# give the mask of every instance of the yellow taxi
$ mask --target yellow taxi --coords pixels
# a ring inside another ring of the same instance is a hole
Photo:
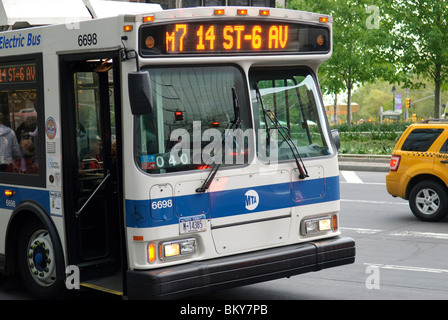
[[[410,208],[414,215],[419,219],[425,221],[438,221],[444,218],[448,215],[448,120],[426,120],[420,123],[410,125],[403,133],[396,144],[390,160],[390,171],[386,176],[386,184],[388,193],[395,197],[400,197],[409,201]]]

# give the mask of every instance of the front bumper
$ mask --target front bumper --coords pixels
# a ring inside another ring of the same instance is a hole
[[[329,239],[275,248],[209,260],[190,263],[152,270],[128,270],[127,275],[127,295],[129,299],[173,299],[228,288],[286,277],[352,263],[355,259],[355,243],[353,239],[345,237],[338,237]]]

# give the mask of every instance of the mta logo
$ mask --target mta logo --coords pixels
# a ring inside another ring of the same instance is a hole
[[[253,210],[258,207],[259,201],[259,197],[258,193],[254,190],[250,190],[245,193],[245,208],[248,210]]]

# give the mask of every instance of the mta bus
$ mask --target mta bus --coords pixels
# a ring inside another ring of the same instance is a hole
[[[78,285],[117,294],[129,299],[174,299],[351,264],[355,258],[355,240],[341,235],[339,220],[340,202],[337,135],[331,132],[324,109],[317,76],[318,66],[332,54],[332,16],[284,9],[251,7],[205,7],[164,10],[158,5],[94,0],[23,0],[23,6],[17,8],[16,1],[1,0],[0,71],[0,271],[9,278],[19,277],[30,292],[40,298],[55,298]]]

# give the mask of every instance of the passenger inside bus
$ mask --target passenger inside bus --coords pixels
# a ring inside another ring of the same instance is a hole
[[[22,139],[20,143],[20,146],[22,150],[24,159],[25,159],[25,168],[27,168],[23,170],[23,173],[30,174],[38,174],[38,165],[35,160],[35,146],[31,139]],[[18,165],[20,165],[19,161],[15,160],[14,165],[16,166],[13,170],[13,172],[18,172],[17,164]]]
[[[82,156],[81,167],[82,170],[94,170],[101,169],[103,166],[103,162],[101,154],[102,152],[102,142],[100,137],[96,135],[96,138],[91,142],[91,146],[90,150],[86,155]]]
[[[12,129],[4,125],[4,115],[0,112],[0,171],[7,171],[8,167],[12,164],[14,159],[20,159],[21,163],[21,171],[26,171],[25,161],[19,146],[16,135]]]

